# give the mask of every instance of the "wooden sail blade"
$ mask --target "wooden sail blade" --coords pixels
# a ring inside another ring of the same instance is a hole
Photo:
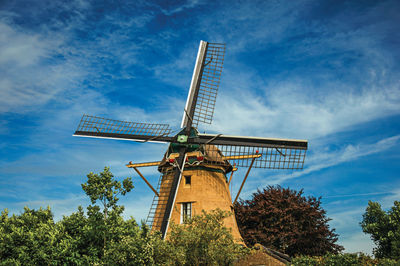
[[[204,144],[223,145],[238,145],[260,147],[287,148],[303,149],[307,151],[308,144],[307,140],[286,139],[270,138],[255,137],[241,136],[234,136],[218,134],[198,134],[198,138],[194,141]]]
[[[167,136],[170,134],[171,130],[168,124],[161,124],[139,123],[108,119],[95,116],[83,115],[78,127],[73,136],[103,138],[120,139],[144,142],[172,142],[172,137]]]
[[[190,128],[193,122],[193,116],[195,109],[199,88],[200,86],[201,74],[205,59],[205,54],[207,46],[207,42],[203,41],[200,41],[198,52],[194,69],[191,82],[187,99],[182,119],[181,128],[189,127]]]
[[[227,160],[232,164],[236,163],[237,166],[242,167],[246,167],[250,166],[252,159],[258,155],[262,155],[254,161],[253,168],[259,168],[282,169],[302,169],[304,164],[308,142],[304,140],[274,139],[251,137],[230,136],[222,135],[199,134],[198,138],[193,141],[203,144],[203,148],[206,154],[211,158],[216,158],[219,156]],[[218,154],[213,155],[213,153],[220,153]]]
[[[221,77],[225,52],[225,44],[215,43],[208,43],[201,40],[194,71],[190,88],[183,116],[181,127],[188,127],[192,126],[197,127],[199,122],[211,124],[213,116],[218,89]]]
[[[170,221],[171,215],[175,201],[179,183],[180,183],[184,169],[186,157],[186,148],[182,147],[179,152],[179,157],[177,158],[177,162],[178,166],[174,170],[174,176],[171,183],[170,188],[170,192],[168,196],[168,198],[166,202],[164,214],[161,224],[161,230],[162,238],[165,239],[166,235],[167,234]]]

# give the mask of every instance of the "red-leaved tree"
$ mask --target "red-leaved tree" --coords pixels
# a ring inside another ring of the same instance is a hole
[[[297,191],[283,188],[279,186],[268,186],[268,187],[253,194],[251,199],[238,202],[234,207],[239,229],[244,240],[247,245],[252,246],[258,243],[285,253],[291,256],[300,255],[323,255],[328,252],[337,253],[344,249],[342,246],[335,244],[338,239],[335,229],[330,229],[328,223],[331,219],[326,217],[326,212],[321,206],[321,198],[309,197],[303,196],[303,190]]]

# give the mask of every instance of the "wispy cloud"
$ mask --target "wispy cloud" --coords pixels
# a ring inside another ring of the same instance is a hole
[[[361,222],[364,209],[359,207],[353,208],[352,209],[344,208],[344,211],[337,212],[333,212],[327,213],[331,219],[330,224],[332,228],[336,228],[339,235],[339,244],[345,245],[345,252],[360,252],[360,250],[368,254],[372,255],[372,250],[375,246],[372,240],[370,240],[369,236],[363,233],[360,225],[358,224]]]
[[[324,198],[338,198],[355,197],[361,197],[375,195],[385,195],[392,194],[392,192],[391,192],[385,191],[387,192],[380,192],[362,193],[356,193],[348,194],[332,195],[324,196]]]
[[[188,1],[184,4],[178,6],[178,7],[167,10],[168,9],[161,9],[161,10],[165,15],[169,16],[174,14],[177,13],[181,12],[187,9],[191,9],[195,7],[200,4],[201,4],[201,0],[186,0]]]
[[[0,21],[0,68],[2,72],[0,82],[0,112],[21,112],[29,110],[28,106],[44,104],[56,95],[73,79],[79,78],[80,74],[70,65],[64,65],[66,71],[62,71],[59,64],[49,62],[56,53],[57,48],[62,42],[63,36],[57,34],[53,36],[48,36],[38,33],[27,33],[9,25],[3,21]]]
[[[380,202],[383,208],[387,210],[394,206],[394,201],[399,201],[400,199],[400,188],[392,190],[390,194],[382,198],[382,199]]]
[[[375,143],[366,143],[354,145],[348,145],[338,150],[330,151],[326,152],[320,151],[315,151],[312,156],[309,156],[305,169],[301,171],[295,172],[290,175],[277,175],[271,178],[270,182],[275,183],[280,183],[284,181],[292,178],[296,178],[301,176],[346,162],[356,160],[361,157],[381,152],[396,146],[399,145],[400,135],[395,136],[383,139]]]
[[[51,199],[47,198],[42,200],[26,201],[19,202],[17,203],[11,204],[11,208],[8,210],[12,213],[18,213],[26,206],[32,209],[38,209],[41,207],[45,207],[50,206],[51,209],[54,215],[54,218],[56,221],[61,219],[63,215],[71,213],[77,211],[77,207],[80,205],[83,206],[87,205],[88,201],[84,197],[83,195],[68,195],[68,198],[62,199]]]
[[[56,3],[44,9],[35,9],[31,10],[40,18],[53,9],[57,10],[56,14],[63,11],[70,16],[67,21],[53,15],[52,24],[40,24],[35,28],[31,29],[21,26],[14,21],[20,17],[11,11],[6,12],[7,16],[0,21],[0,67],[1,71],[0,78],[0,112],[25,113],[54,100],[59,101],[63,98],[69,100],[88,92],[94,88],[98,91],[105,92],[113,91],[113,88],[107,88],[110,80],[129,79],[136,77],[131,67],[139,62],[140,52],[134,38],[152,18],[151,12],[121,20],[120,14],[110,13],[101,23],[113,29],[89,38],[79,38],[79,30],[93,28],[93,36],[98,31],[95,25],[87,22],[91,14],[89,10],[90,5],[82,3],[73,3],[75,10],[71,13],[71,5]]]

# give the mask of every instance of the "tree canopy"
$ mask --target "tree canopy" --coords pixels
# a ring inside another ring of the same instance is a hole
[[[364,214],[363,215],[363,219],[361,225],[363,232],[369,234],[376,245],[373,252],[376,257],[383,258],[400,259],[400,201],[394,201],[394,206],[386,212],[382,208],[378,202],[369,201],[368,205]]]
[[[120,217],[124,210],[124,206],[120,206],[117,204],[119,200],[118,196],[119,194],[124,195],[133,189],[133,184],[131,178],[125,178],[122,182],[115,180],[113,175],[108,167],[105,167],[103,172],[96,174],[90,172],[87,176],[87,182],[82,184],[82,188],[93,204],[88,206],[88,215],[92,225],[96,225],[93,227],[97,232],[97,234],[103,236],[103,256],[105,256],[107,241],[114,239],[116,233],[114,229],[115,225],[121,222],[121,217]],[[103,213],[101,215],[99,206],[94,204],[98,202],[102,203]]]
[[[321,206],[321,198],[309,197],[303,196],[303,190],[298,191],[283,188],[279,186],[268,186],[262,190],[258,190],[249,200],[240,200],[234,207],[237,221],[239,229],[244,240],[247,245],[252,246],[257,243],[261,244],[267,247],[272,248],[292,256],[299,255],[323,255],[328,252],[336,253],[344,249],[343,247],[337,244],[338,237],[334,229],[330,229],[328,223],[330,219],[326,217],[326,212]]]

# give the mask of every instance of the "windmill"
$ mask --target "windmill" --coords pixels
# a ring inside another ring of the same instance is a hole
[[[200,134],[197,129],[199,123],[211,124],[213,116],[216,98],[221,76],[225,52],[225,44],[211,43],[200,41],[197,57],[179,133],[175,135],[171,135],[171,129],[168,124],[156,124],[128,122],[87,115],[83,116],[73,136],[120,139],[142,142],[154,142],[169,143],[169,147],[161,161],[141,163],[130,163],[125,166],[134,169],[152,190],[155,194],[147,221],[153,230],[160,230],[164,239],[167,234],[170,222],[183,223],[194,214],[199,214],[201,210],[210,210],[218,208],[228,211],[233,211],[232,206],[237,200],[252,167],[257,168],[282,169],[302,169],[308,144],[307,140],[298,140],[237,136],[233,136],[218,134]],[[233,203],[230,193],[229,184],[236,167],[249,167]],[[137,168],[156,166],[161,173],[157,188],[153,187]],[[233,236],[237,239],[241,239],[234,215],[225,219],[225,225],[231,228]],[[228,181],[227,173],[231,173]]]

